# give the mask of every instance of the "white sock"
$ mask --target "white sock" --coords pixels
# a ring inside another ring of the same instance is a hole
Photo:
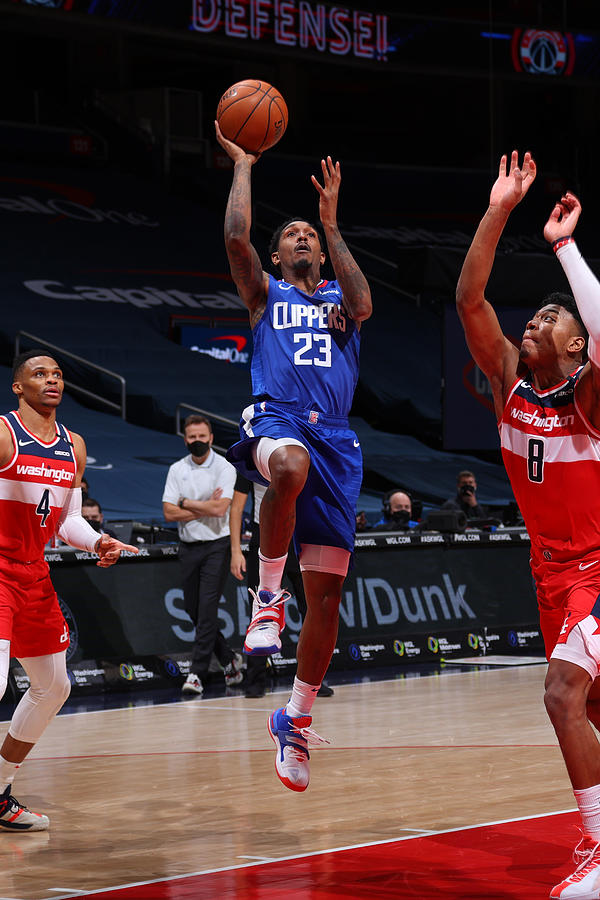
[[[287,553],[281,557],[272,559],[263,556],[259,549],[259,588],[275,592],[280,590],[283,573],[287,557]]]
[[[8,761],[0,755],[0,794],[5,791],[7,787],[13,783],[16,774],[21,764]]]
[[[302,681],[296,676],[294,680],[291,697],[286,707],[286,714],[294,718],[301,716],[310,715],[313,704],[318,692],[320,685],[311,685]]]
[[[581,815],[584,833],[586,836],[591,838],[595,841],[600,841],[600,785],[596,785],[582,790],[574,790],[575,798]]]

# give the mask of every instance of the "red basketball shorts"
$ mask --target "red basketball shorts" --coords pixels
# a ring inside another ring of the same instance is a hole
[[[565,644],[573,628],[589,616],[595,616],[600,627],[600,549],[573,560],[557,562],[544,562],[531,567],[536,584],[541,628],[544,640],[546,655],[548,660],[557,644]]]
[[[69,632],[58,602],[57,596],[50,579],[47,563],[43,559],[27,564],[8,559],[0,556],[0,639],[11,641],[11,656],[23,658],[47,655],[66,650],[69,644]]]

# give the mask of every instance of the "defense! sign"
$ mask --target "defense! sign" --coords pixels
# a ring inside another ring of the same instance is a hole
[[[211,0],[193,0],[192,29],[198,32],[207,33],[221,32],[229,37],[257,41],[271,41],[282,47],[310,49],[339,56],[350,55],[359,58],[387,61],[387,35],[388,17],[384,15],[302,0]]]

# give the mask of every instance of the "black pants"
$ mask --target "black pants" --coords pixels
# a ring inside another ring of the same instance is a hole
[[[230,565],[230,540],[228,536],[211,541],[194,543],[180,542],[179,551],[183,580],[184,608],[195,626],[195,633],[190,672],[196,674],[202,679],[207,678],[212,654],[214,652],[220,664],[225,667],[232,661],[233,655],[218,627],[218,608]]]
[[[307,609],[302,577],[292,542],[288,552],[288,557],[284,571],[284,577],[289,580],[293,594],[296,599],[299,610],[304,620]],[[253,523],[252,532],[247,559],[247,585],[255,591],[259,583],[259,524]],[[258,685],[264,688],[266,684],[266,656],[248,656],[245,686]]]

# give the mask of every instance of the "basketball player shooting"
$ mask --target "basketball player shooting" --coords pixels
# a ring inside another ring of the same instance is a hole
[[[578,200],[568,192],[553,209],[544,230],[568,278],[575,297],[560,293],[549,294],[526,324],[520,348],[516,348],[502,333],[496,314],[484,296],[497,245],[510,214],[526,194],[536,177],[536,163],[527,152],[520,168],[516,151],[509,160],[503,155],[488,207],[464,261],[457,288],[457,307],[471,354],[490,382],[500,434],[503,459],[531,540],[531,567],[537,590],[541,626],[549,663],[545,689],[545,705],[557,736],[582,819],[582,839],[575,852],[576,871],[551,890],[550,898],[600,900],[600,746],[592,726],[600,728],[600,367],[600,286],[582,258],[572,237],[581,209]]]
[[[251,239],[251,168],[259,158],[225,139],[216,123],[217,139],[235,164],[225,219],[225,241],[233,279],[249,313],[253,333],[252,386],[254,401],[242,414],[241,441],[229,449],[228,457],[247,478],[268,485],[260,510],[259,586],[253,596],[252,617],[244,644],[248,654],[268,655],[281,649],[280,633],[284,623],[284,602],[290,596],[280,589],[289,542],[294,535],[308,606],[297,648],[298,667],[289,703],[269,716],[268,729],[277,747],[276,772],[283,784],[293,791],[305,791],[309,781],[308,737],[317,738],[311,730],[311,709],[335,648],[342,587],[354,550],[355,510],[362,479],[362,459],[358,441],[347,420],[358,375],[360,323],[371,315],[372,307],[369,286],[341,236],[337,224],[337,206],[341,177],[340,166],[329,157],[321,162],[323,183],[311,176],[319,198],[319,214],[336,280],[328,282],[320,277],[326,254],[316,226],[301,218],[289,220],[277,229],[271,240],[270,259],[280,276],[279,281],[264,271]]]
[[[18,399],[18,410],[0,417],[0,506],[2,513],[0,532],[0,699],[6,690],[10,657],[17,657],[29,678],[30,686],[16,707],[8,732],[0,748],[0,828],[14,832],[47,830],[49,826],[49,817],[29,811],[11,795],[13,780],[21,764],[70,694],[70,683],[66,669],[66,653],[69,643],[69,631],[60,609],[43,554],[44,547],[56,532],[66,544],[98,554],[98,566],[107,567],[116,563],[123,549],[136,554],[139,550],[104,534],[100,536],[81,515],[81,481],[86,462],[86,449],[83,439],[56,422],[56,409],[61,402],[64,384],[61,371],[55,360],[42,350],[32,350],[15,359],[12,388]]]

